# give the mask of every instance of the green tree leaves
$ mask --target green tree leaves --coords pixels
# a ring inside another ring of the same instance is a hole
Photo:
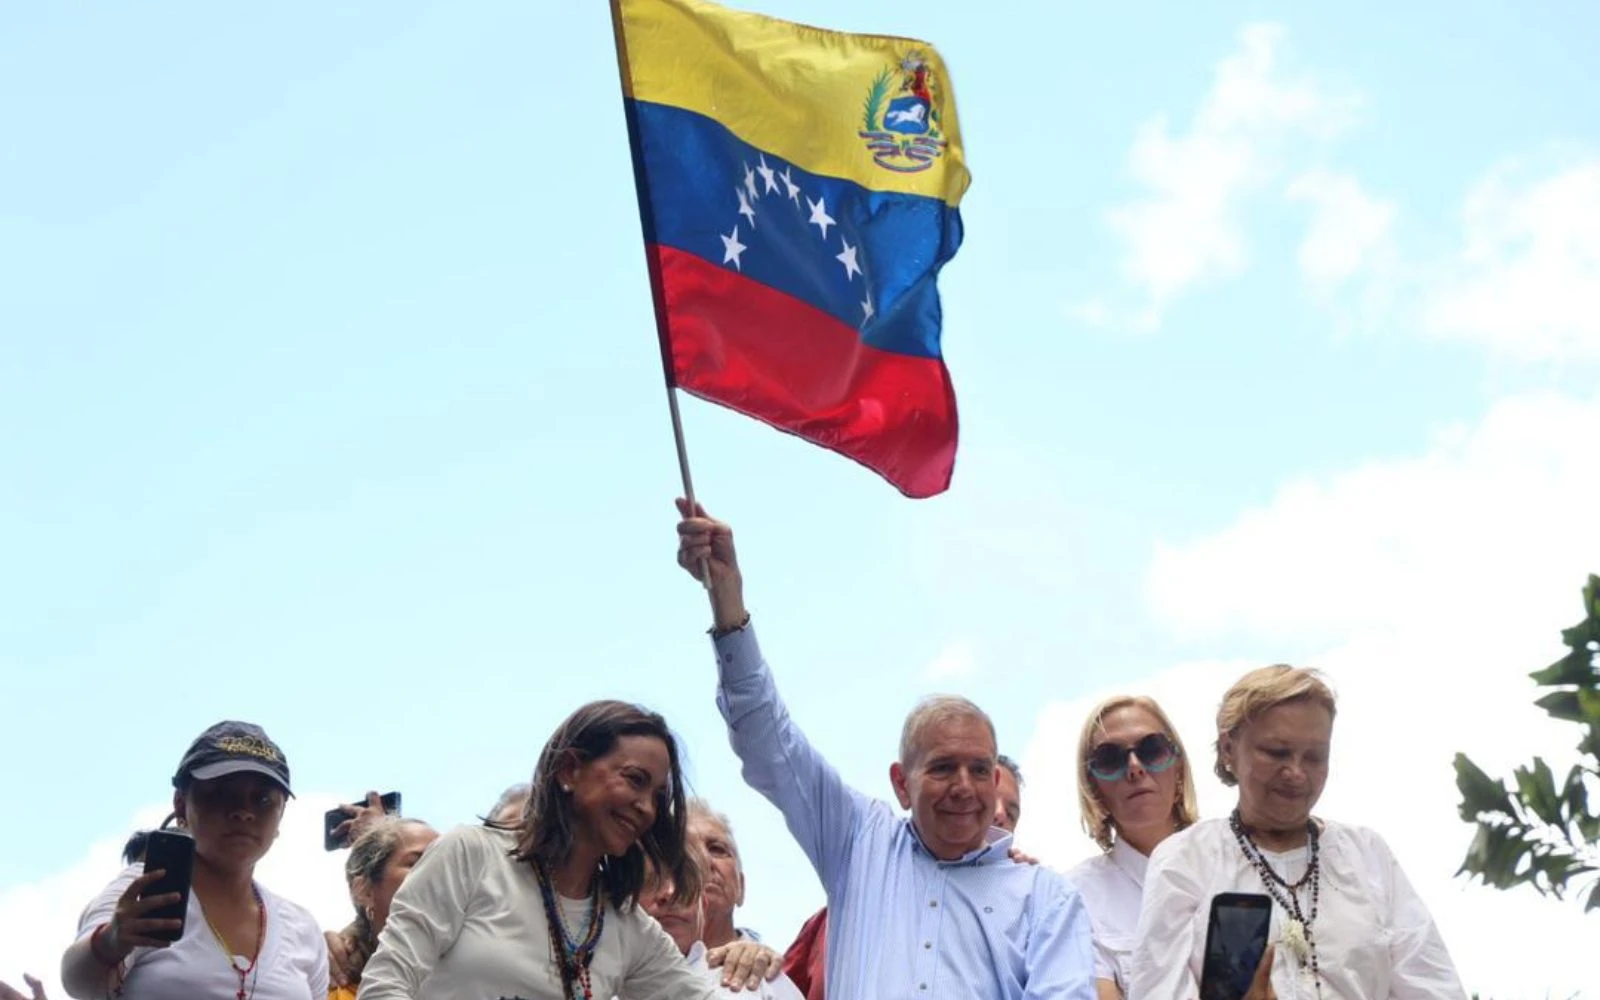
[[[1560,899],[1577,883],[1590,882],[1584,910],[1600,909],[1600,820],[1590,803],[1600,796],[1600,591],[1600,577],[1591,575],[1584,590],[1585,620],[1561,633],[1569,654],[1530,676],[1538,686],[1554,689],[1534,701],[1553,718],[1580,726],[1579,758],[1558,785],[1553,769],[1540,757],[1514,771],[1512,787],[1491,777],[1463,754],[1455,755],[1461,818],[1479,828],[1457,874],[1480,878],[1486,884],[1502,890],[1525,884]]]

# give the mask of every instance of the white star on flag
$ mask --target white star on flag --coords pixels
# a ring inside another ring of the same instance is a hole
[[[732,262],[737,270],[743,271],[740,256],[748,248],[738,241],[739,230],[736,225],[731,234],[721,236],[724,246],[724,253],[723,264]]]
[[[806,196],[795,179],[792,166],[777,157],[770,164],[765,153],[758,153],[757,164],[743,163],[743,176],[737,180],[734,188],[738,217],[730,233],[718,233],[723,249],[722,264],[743,272],[742,254],[752,248],[741,241],[741,227],[754,238],[781,239],[784,227],[793,223],[781,207],[767,206],[761,209],[763,214],[778,211],[779,215],[766,217],[777,229],[768,228],[768,237],[756,237],[758,204],[768,192],[778,191],[781,203],[785,199],[794,205],[795,219],[805,219],[801,226],[814,225],[820,231],[823,252],[827,254],[829,229],[840,225],[828,212],[825,195],[814,199]],[[866,278],[861,255],[865,249],[859,244],[852,245],[841,227],[840,242],[843,250],[833,256],[843,267],[846,286],[860,275],[866,286],[859,301],[862,317],[856,325],[864,330],[877,314],[873,290]],[[836,304],[832,308],[845,307],[849,299],[838,299],[837,277],[826,280],[831,289],[816,289]],[[757,258],[758,266],[771,262],[765,255]]]
[[[835,259],[840,261],[844,266],[847,280],[851,279],[854,275],[862,273],[857,261],[857,248],[850,245],[847,240],[842,239],[843,247],[843,252],[837,255]]]
[[[835,220],[826,214],[825,200],[821,198],[814,202],[807,197],[806,201],[810,208],[810,216],[808,223],[817,225],[821,231],[825,240],[828,227],[835,224]]]

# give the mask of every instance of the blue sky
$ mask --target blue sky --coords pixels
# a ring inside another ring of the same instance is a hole
[[[1092,849],[1072,825],[1070,738],[1093,694],[1124,688],[1184,699],[1196,749],[1220,690],[1248,664],[1287,659],[1328,665],[1358,720],[1364,692],[1379,738],[1350,738],[1346,779],[1337,756],[1325,812],[1379,827],[1435,907],[1468,913],[1445,931],[1472,983],[1520,982],[1472,949],[1470,917],[1500,900],[1448,880],[1468,835],[1454,817],[1448,754],[1464,748],[1509,766],[1537,741],[1571,742],[1524,711],[1521,675],[1555,657],[1554,630],[1576,616],[1582,573],[1600,569],[1600,533],[1578,499],[1598,484],[1581,456],[1600,426],[1600,111],[1585,97],[1599,16],[1584,5],[1175,4],[1127,11],[1019,0],[989,19],[966,4],[766,0],[761,11],[837,28],[913,35],[934,41],[950,66],[974,182],[963,206],[968,239],[941,282],[963,437],[951,492],[914,503],[851,463],[694,400],[685,404],[689,447],[701,500],[737,528],[758,627],[795,715],[854,783],[884,793],[901,715],[919,693],[950,687],[978,697],[1031,771],[1023,839],[1062,865]],[[293,5],[257,10],[177,3],[135,11],[76,6],[11,11],[0,57],[0,566],[3,795],[23,821],[0,826],[0,926],[32,925],[29,888],[110,860],[90,851],[166,798],[167,778],[190,737],[221,716],[262,722],[291,756],[310,840],[315,797],[400,788],[409,812],[442,825],[469,819],[526,772],[555,722],[586,698],[623,695],[659,708],[685,736],[695,788],[734,814],[753,878],[748,919],[782,945],[821,896],[772,809],[742,787],[715,709],[704,597],[673,564],[675,472],[605,5]],[[0,941],[0,979],[51,966],[70,926]],[[1585,926],[1568,906],[1520,899],[1544,940],[1580,940]],[[1401,788],[1381,746],[1425,747]]]

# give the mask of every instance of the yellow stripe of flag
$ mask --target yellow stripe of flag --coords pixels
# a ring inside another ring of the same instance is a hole
[[[929,196],[956,206],[969,184],[951,84],[942,59],[930,45],[910,39],[829,31],[729,9],[701,0],[612,0],[620,19],[624,93],[631,98],[694,111],[719,121],[746,142],[813,173],[849,180],[871,189]]]

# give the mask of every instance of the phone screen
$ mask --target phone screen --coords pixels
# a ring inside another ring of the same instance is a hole
[[[1262,894],[1222,893],[1213,898],[1209,919],[1199,1000],[1242,1000],[1265,953],[1271,924],[1272,906],[1270,898]]]
[[[184,833],[161,830],[150,833],[147,843],[143,868],[147,872],[162,870],[166,873],[141,893],[141,899],[175,892],[183,896],[179,902],[148,911],[145,916],[154,919],[186,919],[192,881],[195,847],[193,839]],[[157,939],[175,941],[181,938],[184,927],[169,931],[150,931],[149,936]]]

